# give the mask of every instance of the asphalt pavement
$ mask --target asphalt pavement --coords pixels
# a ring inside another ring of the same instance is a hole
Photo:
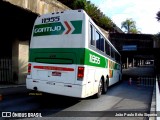
[[[36,119],[55,120],[148,120],[148,117],[141,116],[137,117],[135,116],[133,117],[119,116],[127,112],[132,113],[138,112],[136,113],[148,112],[150,111],[151,101],[152,101],[153,87],[151,86],[138,86],[136,82],[131,83],[133,84],[128,84],[128,81],[124,80],[122,83],[111,86],[108,90],[107,94],[103,95],[98,99],[91,97],[83,99],[74,98],[70,97],[56,95],[37,92],[34,94],[36,92],[29,90],[26,89],[25,85],[10,85],[6,86],[0,85],[0,96],[1,94],[2,98],[0,101],[0,110],[1,112],[5,111],[12,112],[20,112],[24,113],[29,112],[35,112],[42,113],[43,118],[38,118]],[[151,72],[154,69],[150,68],[150,70],[146,68],[148,72]],[[22,118],[25,119],[33,120],[37,118]],[[115,115],[116,113],[118,117],[111,117]],[[146,69],[144,74],[150,74],[146,73]],[[4,120],[5,118],[1,119]]]
[[[116,117],[108,116],[110,115],[127,112],[148,112],[150,109],[151,99],[152,97],[153,87],[138,86],[134,83],[130,85],[125,81],[120,84],[117,84],[109,88],[107,94],[103,95],[98,99],[91,97],[83,99],[74,98],[63,96],[48,94],[43,94],[39,96],[30,95],[30,93],[34,93],[31,91],[26,89],[25,86],[22,86],[11,88],[7,90],[3,89],[4,90],[0,92],[4,95],[4,97],[2,101],[0,101],[0,111],[25,112],[38,112],[42,113],[43,118],[40,119],[46,119],[46,120],[50,119],[61,120],[84,120],[84,118],[88,120],[106,120],[110,119],[115,120],[123,119],[130,120],[144,120],[148,118],[144,117],[119,117],[121,116]],[[24,118],[27,119],[29,118]]]

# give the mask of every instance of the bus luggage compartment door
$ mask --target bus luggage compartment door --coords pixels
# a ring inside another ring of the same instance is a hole
[[[76,73],[75,66],[73,65],[51,65],[47,64],[49,65],[44,64],[46,65],[42,64],[44,65],[40,64],[42,65],[35,64],[33,67],[33,76],[32,74],[33,79],[40,80],[55,82],[68,83],[74,84],[76,79]]]

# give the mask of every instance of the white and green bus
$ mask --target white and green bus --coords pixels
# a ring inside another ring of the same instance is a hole
[[[83,98],[94,95],[99,98],[102,93],[107,93],[108,87],[116,83],[121,80],[121,74],[120,54],[107,38],[106,38],[102,32],[99,28],[86,13],[84,10],[68,10],[68,11],[52,13],[39,16],[36,20],[34,25],[31,39],[29,55],[28,73],[26,80],[26,85],[27,89],[36,90],[43,92],[61,95],[74,97]]]

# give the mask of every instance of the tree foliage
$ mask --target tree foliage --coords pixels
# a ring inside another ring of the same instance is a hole
[[[77,0],[57,0],[59,1],[70,8],[74,9],[73,8],[74,6],[73,3]]]
[[[160,32],[156,34],[153,36],[153,39],[156,40],[160,41]]]
[[[106,16],[93,4],[89,1],[85,0],[58,0],[61,2],[66,5],[72,9],[82,9],[86,11],[88,15],[92,18],[95,23],[104,29],[108,31],[115,31],[116,26],[117,27],[110,18]]]
[[[160,11],[158,11],[156,15],[158,16],[156,17],[159,22],[160,20]]]
[[[121,23],[121,28],[123,28],[127,31],[124,32],[128,33],[131,33],[136,34],[141,32],[137,30],[136,25],[136,23],[133,19],[129,18],[131,19],[127,19]]]
[[[73,9],[86,9],[87,5],[87,1],[85,0],[77,0],[73,2]]]

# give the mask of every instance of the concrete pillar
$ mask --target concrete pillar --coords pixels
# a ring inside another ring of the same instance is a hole
[[[28,71],[28,62],[29,48],[29,41],[19,41],[19,49],[18,54],[19,52],[18,59],[18,63],[19,69],[18,67],[19,72],[18,79],[18,84],[22,84],[25,83],[26,78]]]
[[[129,62],[129,58],[127,56],[127,62],[126,67],[128,70]]]
[[[144,60],[142,60],[142,65],[144,65]]]
[[[140,67],[142,65],[142,61],[140,59]]]
[[[141,64],[141,61],[139,59],[138,61],[138,66],[142,65]]]
[[[134,65],[135,61],[133,57],[133,60],[132,67],[136,66]]]
[[[12,76],[13,82],[17,84],[18,82],[18,53],[19,47],[18,48],[19,44],[19,43],[18,39],[14,39],[16,40],[13,40],[12,45]]]
[[[27,73],[28,65],[28,59],[29,45],[29,41],[21,41],[17,39],[14,42],[13,40],[12,49],[12,74],[13,80],[15,84],[24,84],[25,82],[26,77]]]

